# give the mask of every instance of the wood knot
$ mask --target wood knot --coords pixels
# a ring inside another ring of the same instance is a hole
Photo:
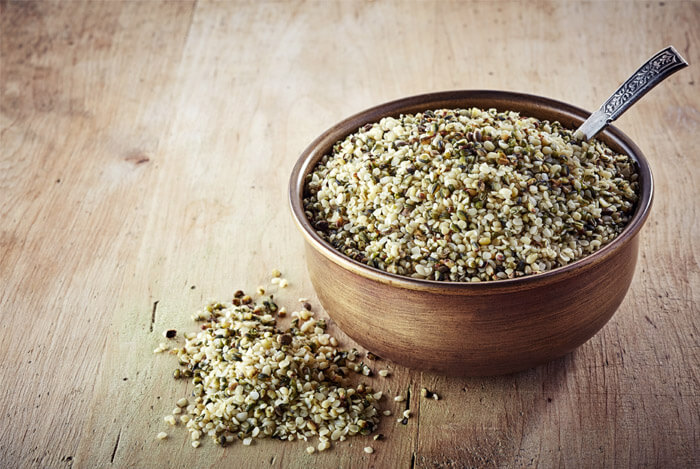
[[[139,150],[135,150],[127,154],[124,159],[128,162],[132,163],[135,165],[139,165],[150,162],[149,156],[144,152]]]

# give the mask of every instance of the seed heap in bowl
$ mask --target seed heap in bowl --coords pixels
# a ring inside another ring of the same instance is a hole
[[[282,440],[319,438],[318,451],[328,449],[334,441],[357,435],[367,435],[374,431],[380,418],[377,402],[383,395],[365,384],[351,385],[349,378],[352,371],[366,375],[369,368],[357,361],[357,351],[340,351],[336,339],[327,334],[325,321],[315,319],[308,303],[299,313],[292,313],[291,327],[285,331],[277,329],[275,316],[286,311],[278,307],[271,297],[254,299],[239,290],[230,303],[212,303],[193,317],[198,321],[205,321],[199,333],[186,333],[184,347],[172,349],[177,354],[181,367],[175,370],[174,378],[192,378],[192,400],[184,398],[177,402],[177,409],[164,419],[174,426],[178,421],[176,414],[184,414],[178,419],[188,427],[193,447],[198,447],[203,436],[208,435],[222,446],[239,439],[247,446],[256,438],[272,438]],[[158,353],[169,349],[164,343],[154,351]],[[167,433],[161,432],[157,438],[167,439]]]
[[[606,245],[621,232],[633,214],[638,188],[636,163],[626,155],[617,154],[599,141],[580,142],[558,122],[543,121],[513,112],[475,109],[444,109],[384,118],[379,123],[369,123],[333,146],[332,153],[323,157],[306,179],[304,200],[305,214],[320,235],[339,251],[361,263],[392,273],[423,279],[466,282],[506,279],[542,272],[576,261]]]

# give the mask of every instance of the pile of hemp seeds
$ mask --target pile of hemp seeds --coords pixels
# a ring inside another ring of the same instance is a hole
[[[267,294],[264,287],[259,287],[253,296],[238,290],[230,302],[211,302],[202,310],[195,313],[191,318],[200,323],[200,332],[184,332],[184,345],[177,344],[177,331],[170,329],[162,334],[171,342],[162,342],[153,353],[167,352],[177,356],[179,366],[173,372],[173,378],[190,380],[193,388],[190,396],[179,399],[171,414],[164,417],[164,421],[173,427],[183,423],[189,433],[192,446],[198,448],[206,436],[222,447],[238,441],[247,446],[260,437],[288,441],[317,439],[317,444],[305,448],[308,454],[329,449],[333,444],[354,436],[371,435],[375,442],[384,436],[376,432],[381,417],[393,415],[391,409],[380,410],[383,393],[363,381],[375,375],[368,363],[381,360],[368,351],[365,363],[356,349],[342,351],[336,338],[327,333],[325,320],[316,318],[312,307],[306,298],[299,298],[300,309],[289,314],[290,325],[283,330],[278,327],[278,319],[287,317],[287,308],[276,303],[273,295]],[[286,289],[288,282],[276,268],[272,273],[271,285]],[[396,422],[406,425],[411,414],[407,407]],[[379,369],[376,374],[384,379],[390,376],[389,369]],[[424,390],[421,396],[437,400],[438,394]],[[392,399],[395,404],[404,402],[407,398],[401,393]],[[164,430],[156,436],[161,441],[170,437]],[[365,446],[364,452],[374,454],[374,446]]]
[[[631,218],[637,201],[638,177],[636,162],[626,155],[616,153],[598,140],[581,141],[559,123],[522,116],[516,112],[472,108],[435,110],[386,118],[367,124],[334,145],[330,154],[324,156],[305,180],[304,212],[318,233],[338,251],[359,262],[384,271],[414,278],[440,281],[471,282],[510,279],[547,271],[571,263],[596,251],[619,235]]]

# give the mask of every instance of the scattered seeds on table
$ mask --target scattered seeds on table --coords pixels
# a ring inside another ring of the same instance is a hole
[[[184,346],[174,349],[180,364],[180,376],[188,375],[192,381],[192,397],[177,400],[177,409],[183,411],[180,420],[187,429],[193,442],[198,442],[206,434],[218,444],[225,445],[237,439],[249,446],[255,438],[271,438],[290,441],[318,437],[317,451],[323,451],[331,447],[330,441],[342,441],[351,436],[371,434],[376,428],[381,416],[378,403],[383,394],[365,383],[352,384],[351,369],[360,366],[360,379],[365,368],[354,361],[360,356],[356,350],[344,351],[333,345],[324,320],[316,320],[308,309],[302,310],[286,330],[279,329],[273,312],[281,312],[269,297],[251,299],[240,290],[233,296],[239,303],[212,302],[192,317],[202,323],[198,333],[186,333]],[[178,423],[173,414],[164,418],[171,425]]]
[[[381,377],[387,377],[389,375],[389,371],[385,369],[381,369],[383,370],[379,370],[378,373]]]
[[[425,388],[422,388],[420,392],[421,396],[422,397],[428,399],[438,400],[440,399],[438,394]]]
[[[165,432],[161,432],[156,435],[157,439],[162,440],[166,439],[168,436],[169,435]]]
[[[368,446],[364,448],[364,452],[368,454],[370,454],[374,453],[374,449],[372,447]]]

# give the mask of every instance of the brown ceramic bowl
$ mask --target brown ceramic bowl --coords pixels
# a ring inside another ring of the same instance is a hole
[[[521,111],[522,115],[558,121],[572,130],[580,125],[590,113],[571,105],[538,96],[500,91],[468,90],[433,93],[406,98],[377,106],[345,119],[322,134],[302,153],[291,174],[289,194],[294,219],[304,235],[309,275],[323,307],[344,332],[370,351],[393,362],[414,368],[458,375],[492,375],[514,372],[541,364],[568,353],[588,340],[606,324],[623,300],[633,278],[639,243],[639,232],[649,213],[653,194],[653,181],[648,163],[638,147],[622,132],[611,126],[597,137],[613,149],[631,156],[639,165],[640,196],[633,218],[619,237],[595,253],[568,265],[543,273],[514,279],[476,283],[444,282],[414,279],[381,271],[355,261],[338,252],[315,232],[305,215],[302,201],[305,177],[323,155],[330,153],[332,145],[368,122],[378,121],[381,117],[441,108],[474,107]]]

